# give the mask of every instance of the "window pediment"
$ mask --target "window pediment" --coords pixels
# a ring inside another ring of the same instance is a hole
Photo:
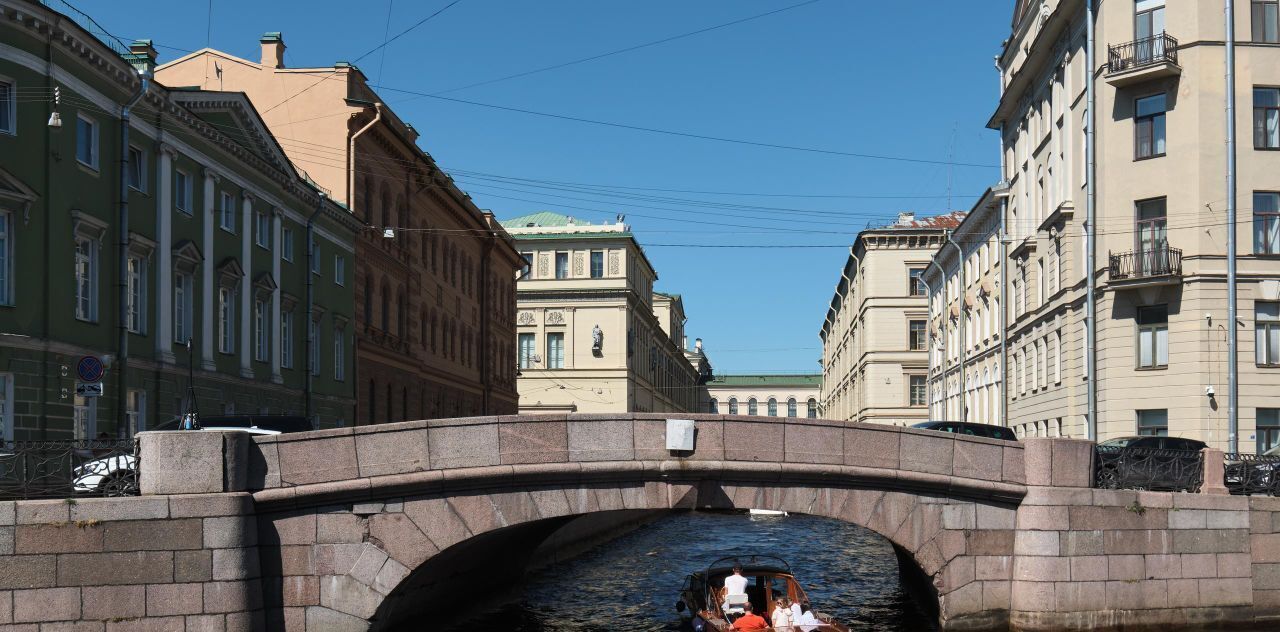
[[[85,238],[97,240],[101,240],[105,234],[108,227],[107,221],[101,219],[79,210],[72,210],[71,215],[73,222],[73,238]]]
[[[172,251],[173,263],[176,268],[188,272],[194,271],[203,261],[203,256],[197,245],[192,240],[181,240],[173,247]]]
[[[10,207],[22,210],[24,224],[29,218],[30,207],[37,196],[35,191],[26,186],[21,180],[4,170],[0,168],[0,207]]]
[[[245,274],[243,269],[237,260],[233,257],[229,257],[219,264],[216,269],[220,278],[220,282],[225,285],[228,284],[233,284],[244,278]]]
[[[132,255],[138,256],[149,260],[156,249],[156,242],[149,238],[135,232],[130,231],[128,251]]]
[[[297,306],[300,301],[298,297],[283,291],[281,294],[281,308],[282,312],[291,312]]]
[[[272,276],[269,272],[262,272],[254,281],[254,286],[258,291],[266,293],[274,292],[278,287]]]

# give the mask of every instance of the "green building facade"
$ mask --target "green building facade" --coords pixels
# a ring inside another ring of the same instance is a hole
[[[155,53],[147,41],[127,48],[96,37],[66,16],[29,0],[0,0],[0,440],[123,437],[173,419],[188,409],[190,383],[199,414],[309,414],[321,428],[351,423],[354,403],[353,242],[362,225],[290,164],[243,93],[175,89],[140,81],[154,67]],[[100,397],[78,395],[77,363],[88,355],[107,365]],[[122,151],[122,109],[136,95],[128,131],[128,158]],[[308,258],[308,219],[313,220],[314,257]],[[312,313],[307,317],[307,278],[312,281]],[[121,189],[127,191],[127,217],[121,205]]]

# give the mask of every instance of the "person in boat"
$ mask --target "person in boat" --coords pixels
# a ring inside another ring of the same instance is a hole
[[[742,570],[741,566],[735,564],[732,575],[727,576],[724,581],[724,602],[721,609],[727,610],[729,608],[728,595],[745,595],[748,582],[747,578],[742,575]]]
[[[792,612],[789,599],[785,596],[781,596],[776,599],[774,610],[771,617],[773,629],[780,632],[791,632],[793,621]]]
[[[743,603],[744,614],[736,619],[731,626],[730,630],[767,630],[770,626],[769,622],[762,617],[754,613],[751,602]]]
[[[809,603],[805,602],[803,605],[793,602],[791,609],[792,613],[792,625],[804,632],[811,632],[824,623],[813,614]]]

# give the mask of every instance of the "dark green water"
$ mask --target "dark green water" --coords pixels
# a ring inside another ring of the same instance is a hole
[[[455,631],[500,630],[506,632],[599,632],[681,630],[681,620],[673,605],[688,573],[721,556],[746,553],[768,553],[787,559],[816,609],[832,614],[855,630],[924,631],[933,629],[933,623],[908,596],[899,583],[897,561],[889,543],[880,536],[853,524],[811,516],[755,517],[734,513],[678,513],[658,520],[571,561],[550,567],[532,576],[518,593],[517,601],[450,628]]]

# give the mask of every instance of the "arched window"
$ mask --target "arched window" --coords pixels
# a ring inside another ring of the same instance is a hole
[[[364,285],[364,319],[366,324],[370,324],[374,323],[373,306],[374,285],[372,275],[366,274]]]
[[[384,185],[381,195],[381,219],[383,227],[391,226],[391,198],[388,190]]]
[[[718,398],[711,398],[709,404],[709,413],[714,414],[718,414],[719,412],[718,405],[719,407]]]
[[[767,402],[767,414],[770,416],[778,416],[778,406],[776,398],[770,397]]]
[[[749,399],[748,404],[748,415],[758,415],[758,403],[755,397]]]
[[[736,415],[739,413],[738,400],[734,397],[729,398],[729,415]]]
[[[381,290],[381,308],[380,321],[382,331],[389,332],[391,307],[390,294],[391,294],[390,287],[384,279]]]
[[[407,337],[407,305],[405,297],[406,293],[404,287],[401,287],[397,296],[397,328],[396,332],[397,336],[403,338]]]
[[[818,406],[817,402],[815,398],[809,398],[807,401],[807,418],[817,418],[818,410]]]
[[[797,400],[793,397],[788,399],[787,404],[787,417],[793,418],[798,416],[798,411]]]
[[[363,180],[363,184],[362,188],[363,194],[363,198],[361,204],[361,210],[363,210],[363,216],[366,222],[372,221],[373,215],[372,211],[374,200],[373,198],[371,178],[366,176]]]

